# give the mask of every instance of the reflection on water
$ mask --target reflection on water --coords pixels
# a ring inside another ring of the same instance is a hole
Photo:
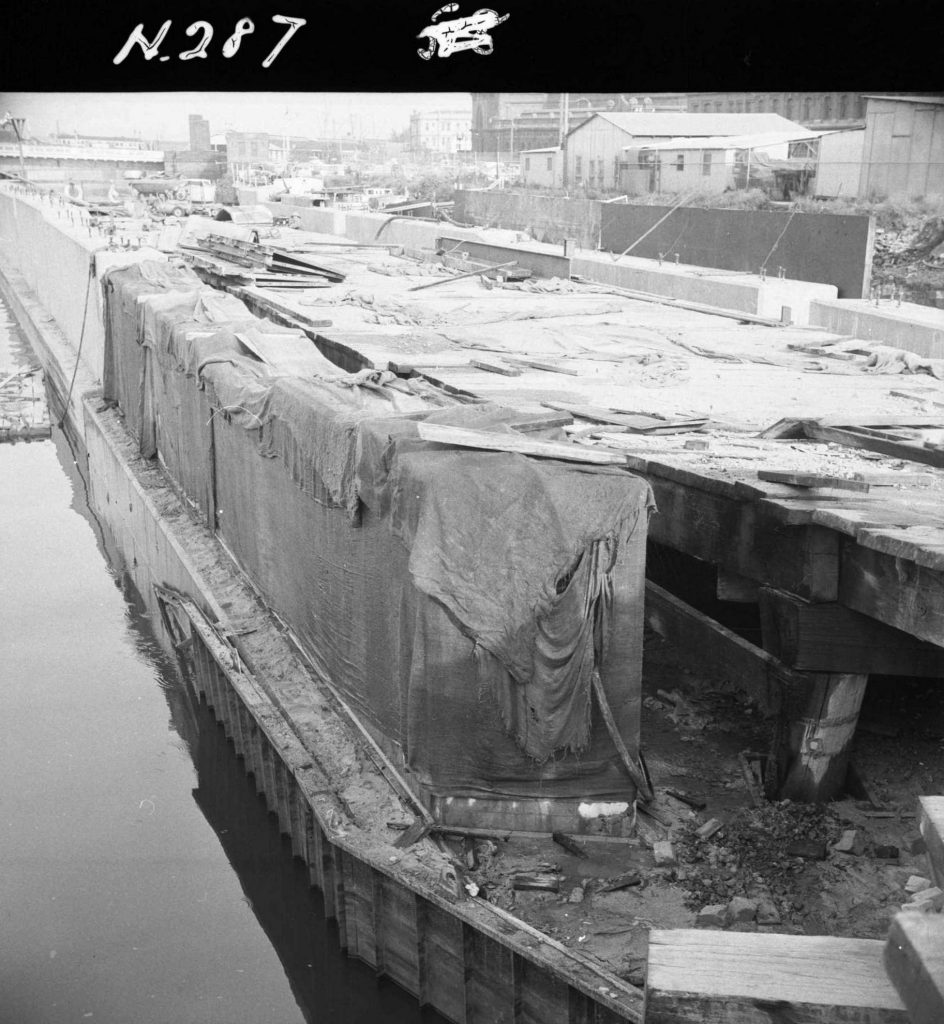
[[[378,985],[370,968],[342,956],[334,925],[324,922],[319,894],[309,888],[307,870],[292,854],[220,728],[180,674],[157,631],[159,621],[143,601],[140,565],[130,576],[85,500],[84,454],[55,427],[52,441],[0,446],[0,732],[0,1020],[5,1024],[55,1024],[87,1020],[95,1024],[291,1024],[302,1021],[405,1023],[438,1020],[393,985]],[[0,367],[29,364],[33,356],[6,333],[0,316]]]

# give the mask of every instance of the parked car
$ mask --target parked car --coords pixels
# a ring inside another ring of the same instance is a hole
[[[170,197],[166,198],[155,197],[151,199],[148,204],[150,210],[154,215],[163,216],[185,217],[195,212],[194,205],[189,200]]]

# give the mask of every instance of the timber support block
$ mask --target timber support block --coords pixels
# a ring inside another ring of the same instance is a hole
[[[764,649],[790,668],[816,672],[892,675],[939,678],[944,676],[944,649],[933,645],[837,603],[816,604],[775,588],[761,587],[759,600]]]

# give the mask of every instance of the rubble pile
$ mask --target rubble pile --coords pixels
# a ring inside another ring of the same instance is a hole
[[[872,266],[872,282],[873,294],[896,297],[919,304],[941,307],[944,294],[944,217],[933,217],[928,219],[907,222],[900,230],[876,228]]]
[[[875,234],[873,259],[877,267],[889,267],[924,259],[934,264],[944,266],[944,217],[933,217],[922,223],[912,223],[898,231],[877,228]]]
[[[734,898],[772,899],[786,911],[792,906],[791,899],[803,881],[816,873],[816,862],[826,859],[828,846],[839,840],[842,831],[839,819],[829,807],[794,804],[787,800],[757,808],[745,808],[737,812],[723,830],[705,839],[695,823],[682,828],[675,842],[679,863],[675,880],[688,893],[686,903],[693,909],[726,904]]]

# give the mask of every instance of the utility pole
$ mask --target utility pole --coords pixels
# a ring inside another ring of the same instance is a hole
[[[569,124],[569,94],[562,92],[560,104],[560,141],[562,176],[561,183],[562,187],[566,189],[568,178],[568,171],[566,155],[566,140]]]
[[[27,180],[23,150],[23,133],[25,129],[26,119],[13,116],[7,112],[4,117],[3,121],[0,121],[0,126],[9,124],[13,129],[17,139],[21,177],[23,180]]]

